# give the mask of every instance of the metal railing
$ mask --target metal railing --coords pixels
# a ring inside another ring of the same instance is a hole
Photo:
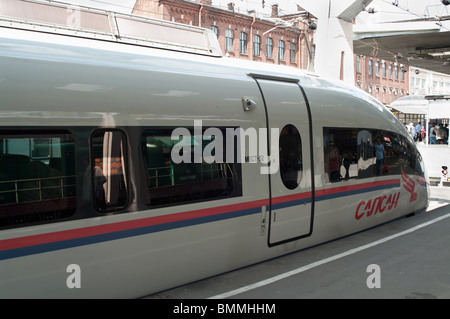
[[[156,188],[164,186],[171,186],[175,185],[175,171],[173,166],[164,166],[160,167],[148,168],[147,171],[148,175],[147,176],[149,188]],[[229,174],[234,175],[232,170],[227,163],[219,163],[213,164],[201,163],[201,169],[199,177],[200,177],[202,182],[203,181],[221,179],[225,179],[229,178]],[[171,183],[163,183],[160,179],[168,179]]]
[[[70,175],[66,176],[63,176],[40,178],[0,181],[0,205],[6,205],[23,203],[45,201],[43,200],[61,199],[75,196],[75,175]],[[71,189],[74,191],[67,191]]]

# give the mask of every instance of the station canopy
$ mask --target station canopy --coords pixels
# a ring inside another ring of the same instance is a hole
[[[362,25],[354,25],[353,49],[355,54],[370,56],[384,60],[391,61],[410,66],[429,70],[450,75],[450,16],[442,16],[439,20],[421,19],[415,21],[383,23],[382,24]]]
[[[450,118],[450,95],[412,95],[400,98],[393,102],[390,106],[391,108],[406,114],[420,114],[427,115],[427,119],[437,119]]]

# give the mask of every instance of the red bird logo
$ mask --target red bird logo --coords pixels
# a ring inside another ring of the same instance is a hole
[[[401,172],[402,184],[405,190],[409,192],[411,194],[410,201],[411,202],[415,201],[417,198],[417,194],[418,193],[414,192],[415,186],[415,181],[406,174],[402,168]]]

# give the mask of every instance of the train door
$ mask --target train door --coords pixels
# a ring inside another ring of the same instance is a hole
[[[278,155],[278,170],[268,175],[271,194],[269,208],[269,222],[268,245],[272,246],[310,236],[313,228],[314,198],[314,189],[311,138],[312,130],[311,117],[308,105],[298,81],[285,79],[258,78],[254,76],[260,88],[266,108],[269,140],[271,145],[272,153],[276,152],[272,144],[278,142],[278,154],[272,154],[271,158]],[[273,134],[269,134],[272,129],[279,129],[278,141],[274,140]]]

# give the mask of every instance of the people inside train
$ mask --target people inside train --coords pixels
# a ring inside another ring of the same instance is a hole
[[[106,182],[106,177],[103,175],[102,170],[100,166],[100,163],[96,161],[95,163],[94,170],[94,180],[95,200],[96,206],[99,210],[104,211],[106,208],[106,203],[105,192],[103,184],[107,183]]]
[[[339,152],[339,151],[335,146],[334,142],[330,142],[328,151],[329,157],[329,163],[330,181],[332,182],[339,181],[340,179],[340,168],[341,158]]]
[[[383,165],[385,161],[385,157],[386,153],[384,146],[381,142],[381,138],[379,136],[375,145],[376,157],[376,172],[377,176],[380,176],[382,172]]]

